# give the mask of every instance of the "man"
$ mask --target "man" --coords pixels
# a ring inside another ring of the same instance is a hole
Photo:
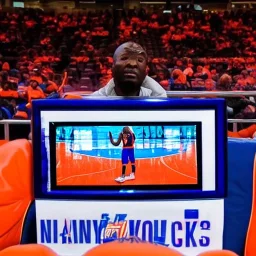
[[[132,42],[126,42],[118,47],[115,52],[113,58],[114,61],[112,69],[113,79],[110,80],[106,86],[95,92],[91,95],[98,96],[144,96],[163,97],[167,97],[166,91],[153,79],[147,76],[147,55],[145,51],[142,46],[136,43]]]
[[[114,61],[112,69],[113,79],[110,80],[106,86],[95,92],[91,95],[98,96],[122,96],[126,97],[133,96],[140,96],[167,97],[166,91],[153,79],[147,76],[147,60],[148,58],[146,53],[142,46],[136,43],[132,42],[126,42],[118,47],[115,52],[113,58]],[[116,179],[117,182],[123,182],[129,179],[135,179],[135,159],[134,161],[130,159],[132,166],[132,174],[128,177],[125,176],[126,165],[127,163],[122,161],[122,176]],[[112,140],[112,134],[110,134],[110,140]],[[119,143],[122,141],[120,139]]]
[[[117,141],[114,141],[113,137],[111,132],[109,132],[109,136],[111,144],[115,146],[119,146],[122,141],[122,152],[121,156],[122,166],[122,175],[116,179],[114,179],[118,182],[122,183],[127,180],[134,180],[135,178],[135,172],[136,168],[135,163],[135,157],[134,146],[136,138],[135,135],[129,127],[123,127],[122,132],[120,133]],[[130,161],[132,169],[132,170],[131,174],[127,177],[125,175],[126,171],[126,167]]]
[[[113,79],[110,80],[106,86],[97,91],[92,94],[94,96],[142,96],[163,97],[167,97],[166,91],[162,87],[162,86],[153,79],[147,76],[147,55],[143,47],[136,43],[132,42],[128,42],[119,46],[116,50],[113,57],[114,61],[112,71],[113,75]],[[68,95],[64,98],[74,98],[74,95]],[[77,98],[82,98],[82,96],[78,96]]]
[[[114,54],[113,59],[114,60],[112,69],[113,79],[110,80],[106,86],[95,92],[91,95],[98,96],[121,96],[125,97],[134,96],[140,96],[167,97],[166,91],[153,79],[147,76],[147,60],[148,58],[146,53],[142,46],[136,43],[132,42],[128,42],[119,46],[116,50]],[[122,163],[122,176],[116,179],[117,182],[123,182],[129,179],[135,179],[135,162],[131,160],[132,168],[132,174],[128,177],[125,176],[126,165],[127,163]],[[112,136],[109,137],[112,139]]]

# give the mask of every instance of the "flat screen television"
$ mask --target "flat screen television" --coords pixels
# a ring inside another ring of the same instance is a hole
[[[119,98],[93,98],[89,97],[83,100],[39,100],[33,101],[33,142],[34,154],[35,194],[36,198],[67,199],[178,199],[205,198],[220,198],[226,195],[226,156],[227,130],[226,107],[224,99],[187,99]]]

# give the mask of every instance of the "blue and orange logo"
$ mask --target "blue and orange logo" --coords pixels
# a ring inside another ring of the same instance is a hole
[[[107,222],[104,229],[103,230],[103,243],[109,242],[115,240],[127,237],[128,231],[128,223],[126,219],[125,221],[126,215],[124,216],[117,214],[113,222],[111,222],[109,218],[107,220],[105,219]],[[103,214],[102,218],[103,222],[105,217]]]

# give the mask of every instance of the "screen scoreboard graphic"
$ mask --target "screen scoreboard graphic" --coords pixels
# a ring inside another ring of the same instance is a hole
[[[85,100],[38,100],[33,103],[33,129],[35,181],[35,193],[37,198],[49,198],[80,199],[99,198],[103,199],[134,198],[146,197],[154,199],[169,198],[222,198],[226,192],[226,116],[225,101],[221,99],[210,100],[188,99],[119,99],[115,98],[105,99],[95,99],[89,98]]]

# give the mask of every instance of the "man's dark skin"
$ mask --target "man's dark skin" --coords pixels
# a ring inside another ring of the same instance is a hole
[[[135,43],[131,42],[127,42],[118,47],[113,56],[114,62],[112,69],[114,80],[115,86],[114,90],[118,96],[139,96],[141,86],[147,74],[146,70],[147,68],[147,55],[144,49],[139,45]]]

